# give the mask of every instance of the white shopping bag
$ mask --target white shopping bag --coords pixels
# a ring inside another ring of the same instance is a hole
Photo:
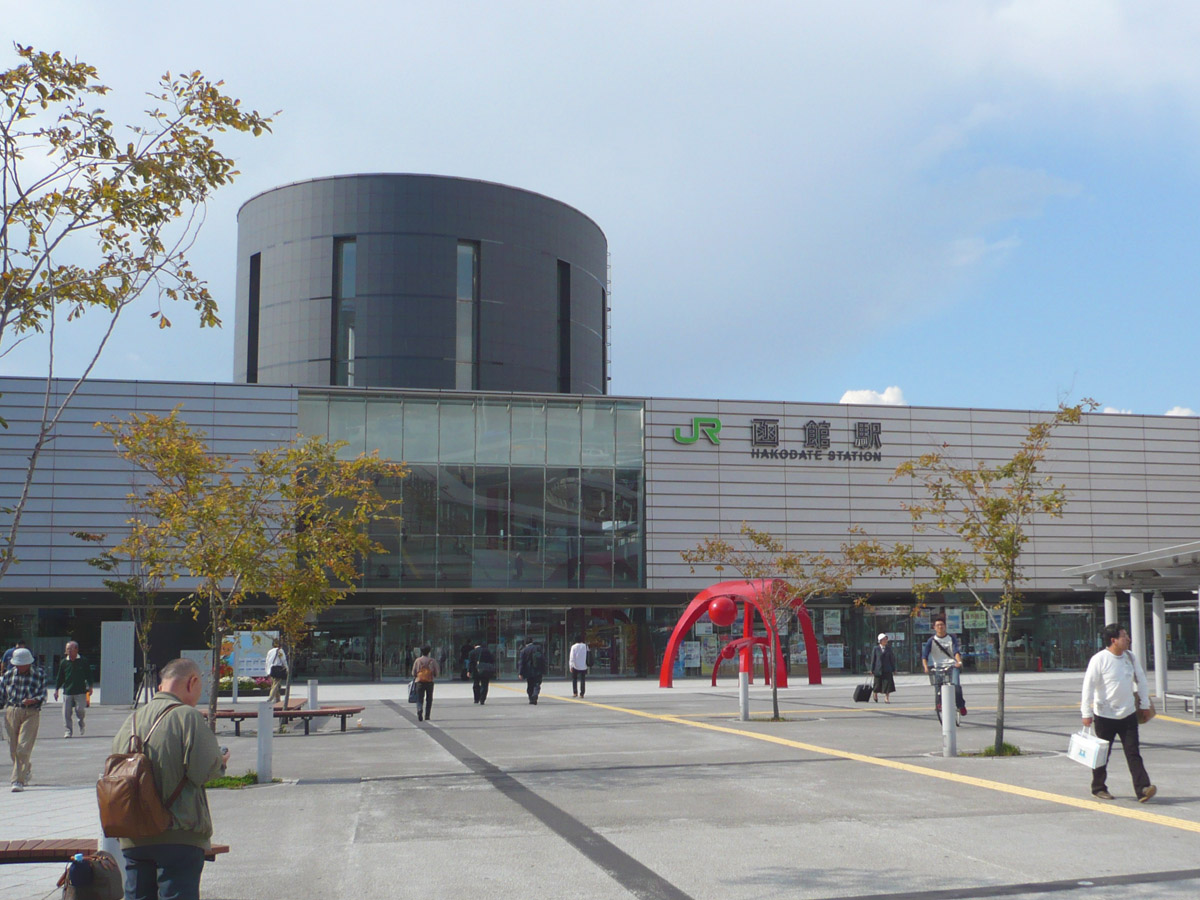
[[[1111,744],[1107,741],[1097,737],[1091,729],[1081,730],[1071,735],[1069,745],[1068,754],[1071,759],[1093,769],[1106,765]]]

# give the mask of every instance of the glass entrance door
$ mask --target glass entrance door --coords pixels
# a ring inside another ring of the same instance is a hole
[[[378,630],[380,645],[377,651],[377,657],[381,662],[381,679],[385,681],[403,681],[409,679],[412,666],[422,642],[424,625],[424,614],[422,610],[384,608],[379,610],[380,626]]]

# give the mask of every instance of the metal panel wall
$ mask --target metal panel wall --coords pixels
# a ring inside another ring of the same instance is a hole
[[[933,544],[937,537],[916,535],[901,503],[919,497],[910,479],[891,480],[897,464],[939,446],[965,461],[1009,459],[1038,413],[1018,411],[653,399],[647,401],[647,586],[653,589],[699,588],[719,577],[713,570],[691,572],[679,555],[711,535],[735,535],[744,521],[786,539],[792,548],[831,551],[848,539],[848,529],[855,524],[882,541],[909,540]],[[1064,518],[1036,521],[1025,558],[1030,590],[1070,590],[1074,584],[1062,575],[1063,567],[1200,539],[1200,419],[1092,414],[1079,426],[1065,426],[1057,432],[1044,471],[1070,490]],[[801,458],[808,423],[829,423],[830,451],[852,453],[856,422],[879,423],[880,459]],[[788,458],[753,458],[751,423],[753,419],[778,420],[778,447]],[[719,445],[700,434],[692,444],[674,440],[675,429],[690,438],[694,417],[720,419]],[[872,579],[859,582],[864,589],[903,589],[907,583]]]
[[[294,388],[270,386],[88,380],[65,411],[41,457],[19,532],[17,559],[0,585],[6,591],[37,589],[90,590],[101,588],[101,574],[86,563],[100,548],[71,536],[76,531],[107,534],[109,546],[119,540],[130,514],[126,499],[139,476],[116,455],[111,438],[96,424],[126,418],[133,412],[166,414],[178,406],[185,421],[207,433],[214,452],[240,456],[288,441],[297,433],[297,393]],[[0,409],[10,428],[0,430],[0,503],[11,506],[19,494],[30,450],[41,421],[45,380],[3,377],[0,381]],[[56,405],[71,382],[54,382],[50,404]]]

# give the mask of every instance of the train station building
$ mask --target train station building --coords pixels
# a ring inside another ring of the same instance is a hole
[[[405,679],[411,648],[430,643],[452,672],[464,646],[485,639],[497,652],[502,676],[514,674],[517,650],[530,635],[543,642],[552,666],[565,672],[566,650],[580,633],[593,645],[598,676],[655,675],[672,628],[694,593],[729,574],[689,567],[679,555],[713,534],[735,535],[744,521],[803,549],[834,551],[856,526],[882,541],[912,539],[910,482],[891,478],[898,464],[936,447],[970,461],[1007,459],[1042,412],[610,395],[608,391],[610,290],[607,239],[591,218],[561,202],[520,189],[464,179],[410,175],[358,175],[288,184],[248,200],[239,213],[234,373],[227,383],[88,380],[68,407],[39,466],[12,569],[0,583],[0,640],[22,636],[50,664],[69,637],[96,648],[102,622],[130,616],[87,560],[97,552],[74,533],[105,533],[115,544],[129,516],[130,473],[96,422],[176,408],[223,453],[246,454],[305,433],[347,442],[345,455],[372,451],[407,464],[409,476],[383,489],[402,501],[402,522],[374,535],[383,549],[365,561],[356,593],[319,617],[294,663],[297,677],[356,680]],[[1106,604],[1128,604],[1134,586],[1069,569],[1191,542],[1200,536],[1200,419],[1091,414],[1057,433],[1044,471],[1070,491],[1063,518],[1038,522],[1023,558],[1029,578],[1008,651],[1011,669],[1081,669],[1097,647]],[[914,616],[909,583],[875,577],[854,585],[868,598],[824,597],[810,603],[824,669],[859,672],[878,632],[890,633],[902,672],[920,669],[919,644],[929,632],[929,612]],[[0,472],[11,491],[18,484],[41,414],[46,382],[36,378],[1,378]],[[1195,661],[1198,631],[1194,587],[1177,579],[1152,587],[1165,617],[1164,642],[1148,652],[1181,666]],[[930,602],[964,643],[970,669],[995,669],[996,635],[968,595],[943,595]],[[690,674],[708,674],[729,631],[700,621],[682,661]],[[161,625],[164,653],[203,647],[204,635],[184,612]],[[788,628],[789,664],[805,662],[798,629]],[[1148,615],[1139,590],[1132,610]]]

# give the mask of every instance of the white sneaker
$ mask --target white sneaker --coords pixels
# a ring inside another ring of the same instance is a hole
[[[64,734],[64,739],[68,739],[72,737],[72,732],[67,730]]]
[[[24,785],[19,782],[13,782],[11,786],[11,792],[22,792],[24,789]]]

